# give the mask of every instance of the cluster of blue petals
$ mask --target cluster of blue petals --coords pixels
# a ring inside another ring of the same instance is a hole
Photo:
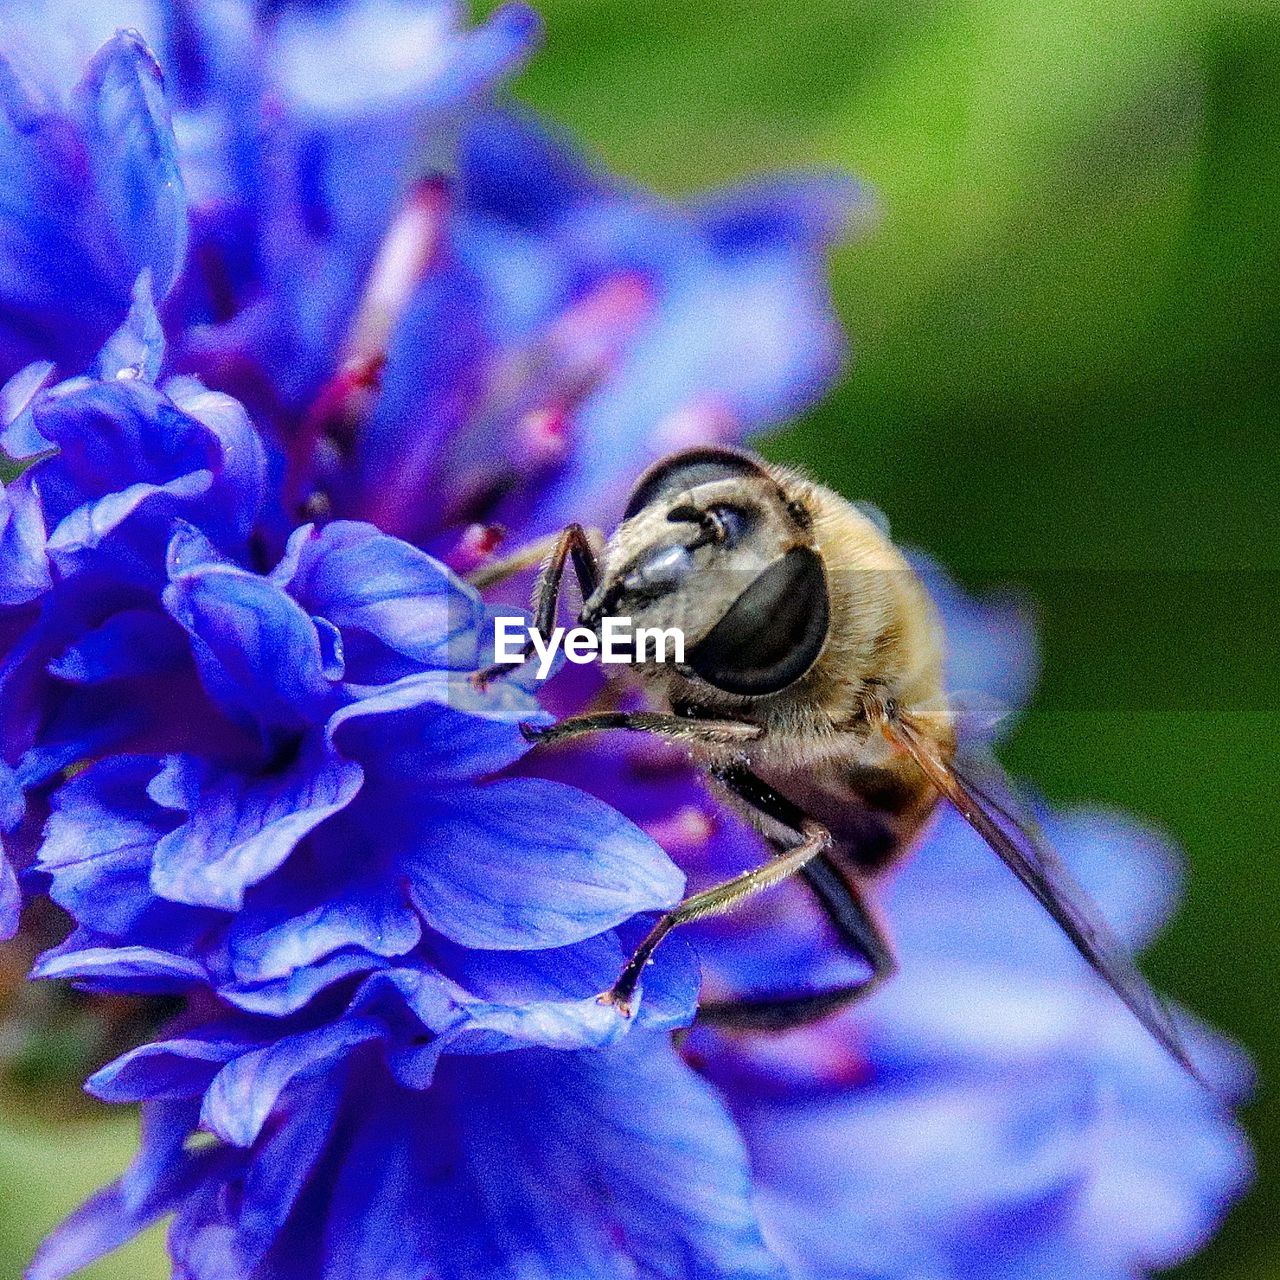
[[[1181,1077],[1079,965],[1038,909],[958,821],[942,819],[887,895],[904,974],[865,1008],[783,1037],[729,1036],[691,1025],[699,993],[827,986],[851,965],[799,887],[663,946],[632,1023],[598,1002],[651,918],[697,883],[760,859],[756,837],[715,808],[678,755],[632,739],[529,754],[518,724],[550,717],[520,680],[478,689],[469,677],[492,659],[492,608],[456,575],[488,554],[495,523],[515,542],[573,519],[608,524],[640,467],[684,443],[741,438],[806,406],[831,382],[844,349],[824,282],[823,248],[846,226],[857,196],[837,177],[778,178],[677,207],[606,177],[497,96],[538,34],[534,16],[512,5],[473,29],[444,1],[43,3],[0,27],[0,369],[0,937],[18,930],[24,896],[48,895],[71,923],[33,972],[96,992],[185,997],[175,1023],[89,1079],[94,1096],[142,1106],[142,1146],[134,1166],[54,1233],[31,1266],[31,1280],[65,1277],[167,1214],[174,1276],[189,1280],[703,1277],[1129,1277],[1194,1249],[1248,1178],[1248,1149],[1220,1106]],[[1136,950],[1169,910],[1177,870],[1159,840],[1118,816],[1079,813],[1053,824],[1058,843]],[[1034,642],[1016,606],[975,604],[923,565],[950,626],[952,685],[1020,705],[1034,682]],[[1206,1029],[1190,1029],[1195,1051],[1225,1096],[1247,1089],[1246,1064]]]

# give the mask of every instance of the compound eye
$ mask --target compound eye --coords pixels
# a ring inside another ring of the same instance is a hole
[[[711,632],[686,655],[689,667],[702,679],[723,691],[746,696],[757,696],[777,692],[801,678],[815,662],[826,639],[829,622],[829,601],[821,559],[812,549],[797,546],[763,572],[740,594]]]

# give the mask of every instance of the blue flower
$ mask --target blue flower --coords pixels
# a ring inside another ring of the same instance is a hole
[[[537,36],[529,11],[510,6],[470,30],[444,0],[70,6],[47,0],[11,21],[0,89],[8,114],[0,240],[21,247],[0,278],[4,474],[0,526],[0,932],[16,925],[19,883],[60,903],[75,926],[34,970],[96,992],[185,996],[174,1025],[90,1079],[99,1098],[144,1104],[143,1148],[131,1169],[56,1232],[32,1266],[35,1280],[64,1276],[170,1212],[174,1272],[188,1280],[524,1276],[896,1276],[1129,1275],[1190,1249],[1241,1182],[1248,1160],[1231,1125],[1168,1069],[1104,995],[1077,975],[1061,941],[956,824],[942,819],[885,904],[899,928],[904,974],[897,987],[832,1023],[777,1039],[690,1033],[681,1056],[670,1033],[693,1020],[699,976],[679,937],[658,953],[634,1027],[596,1001],[656,912],[694,880],[761,859],[757,837],[719,811],[678,757],[635,740],[529,754],[517,726],[548,714],[517,680],[479,691],[468,677],[490,660],[493,610],[453,574],[491,553],[499,523],[514,541],[573,519],[608,524],[639,467],[682,443],[739,437],[790,416],[824,391],[843,357],[820,257],[854,207],[850,185],[832,177],[780,178],[677,206],[609,179],[495,95]],[[708,989],[824,983],[856,962],[836,952],[800,887],[696,935]],[[1033,642],[1019,608],[983,609],[927,568],[953,635],[952,686],[1019,705],[1033,680]],[[1082,817],[1054,832],[1137,947],[1161,911],[1138,890],[1171,878],[1133,827]],[[1204,1032],[1197,1042],[1223,1088],[1242,1088],[1238,1060]],[[123,19],[159,49],[167,91],[141,38],[111,33]],[[79,164],[92,177],[81,207],[65,196]],[[1099,1215],[1113,1194],[1125,1229]],[[1117,1114],[1133,1143],[1106,1140]]]
[[[518,1052],[457,1055],[442,1061],[430,1089],[402,1086],[387,1063],[388,1045],[413,1038],[371,1011],[341,1026],[258,1050],[246,1035],[176,1042],[163,1065],[128,1064],[98,1088],[116,1098],[164,1088],[169,1096],[143,1107],[143,1152],[124,1179],[89,1203],[45,1245],[28,1275],[34,1280],[63,1276],[126,1239],[143,1224],[177,1210],[170,1238],[176,1274],[195,1280],[264,1277],[316,1280],[365,1275],[407,1280],[429,1275],[451,1280],[513,1275],[571,1280],[639,1273],[698,1279],[722,1276],[781,1279],[783,1271],[764,1249],[754,1220],[740,1139],[714,1092],[681,1065],[664,1036],[634,1031],[621,1046],[589,1051],[527,1047]],[[269,1126],[253,1138],[245,1131],[243,1096],[278,1092],[281,1100]],[[183,1144],[202,1113],[207,1128],[231,1120],[226,1145],[196,1149]],[[418,1012],[402,1005],[401,1018],[416,1022]]]

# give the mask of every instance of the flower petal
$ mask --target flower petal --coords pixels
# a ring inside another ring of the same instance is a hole
[[[79,988],[96,991],[138,995],[174,994],[208,982],[208,974],[204,966],[193,960],[140,946],[90,948],[68,952],[61,950],[44,955],[32,969],[30,976],[36,979],[71,978]]]
[[[250,900],[250,907],[231,926],[230,941],[233,970],[239,982],[254,984],[284,980],[298,974],[300,982],[307,967],[344,948],[358,948],[365,956],[366,965],[372,957],[395,957],[411,951],[421,938],[422,924],[408,902],[403,887],[385,874],[385,869],[375,863],[363,875],[353,870],[336,880],[310,875],[308,866],[280,882],[267,885]]]
[[[16,874],[5,853],[3,836],[0,836],[0,942],[6,941],[15,935],[18,928],[22,904],[22,898]]]
[[[320,740],[311,739],[285,769],[249,776],[193,756],[171,756],[147,790],[158,805],[188,814],[188,819],[156,844],[150,882],[156,893],[173,901],[233,910],[241,906],[245,889],[275,871],[307,833],[348,804],[360,787],[364,773],[358,764],[340,758]]]
[[[160,761],[150,756],[116,756],[90,766],[54,792],[36,866],[51,877],[50,896],[81,924],[117,936],[125,935],[153,905],[149,876],[155,845],[173,824],[168,815],[148,798],[145,788],[160,768]]]
[[[103,1102],[130,1102],[196,1098],[202,1095],[223,1065],[254,1046],[241,1041],[192,1036],[146,1044],[124,1054],[92,1075],[86,1083],[85,1090]]]
[[[29,480],[19,478],[6,485],[0,480],[0,607],[11,607],[28,603],[49,589],[51,580],[46,551],[46,534],[42,508]]]
[[[155,610],[131,609],[113,614],[99,626],[88,631],[47,666],[50,674],[74,684],[90,684],[105,680],[150,676],[177,670],[189,660],[189,648],[182,632],[167,615]]]
[[[188,567],[173,563],[163,598],[167,610],[191,634],[196,661],[209,694],[233,717],[264,731],[298,729],[315,722],[334,689],[324,673],[324,655],[316,628],[308,613],[272,581],[227,564],[205,562]]]
[[[492,773],[512,763],[529,750],[518,728],[521,723],[545,724],[551,719],[529,692],[510,680],[499,682],[480,692],[467,677],[441,672],[429,672],[365,690],[349,688],[347,692],[361,695],[358,701],[338,710],[329,721],[329,733],[345,755],[360,761],[370,772],[387,779],[397,778],[416,783],[427,777],[438,783],[466,780]]]
[[[267,1046],[237,1056],[218,1072],[204,1097],[201,1112],[201,1124],[233,1145],[247,1147],[256,1139],[283,1090],[297,1075],[316,1070],[359,1044],[383,1037],[385,1029],[374,1021],[351,1018],[308,1032],[284,1037]]]
[[[111,38],[92,60],[66,111],[33,92],[0,57],[0,187],[7,193],[0,215],[0,377],[32,358],[53,358],[72,373],[87,369],[97,349],[127,316],[135,279],[149,269],[158,295],[166,293],[182,264],[186,233],[185,199],[172,129],[155,60],[136,35],[122,32]]]
[[[783,1271],[764,1248],[755,1219],[744,1153],[732,1123],[710,1089],[679,1061],[666,1037],[634,1034],[612,1049],[568,1053],[544,1050],[444,1060],[432,1088],[421,1094],[391,1091],[360,1106],[360,1122],[337,1178],[325,1231],[325,1280],[353,1274],[408,1280],[429,1274],[444,1280],[519,1274],[527,1280],[586,1280],[628,1274],[696,1280],[779,1280]],[[405,1187],[435,1187],[438,1193],[403,1213]]]
[[[398,653],[429,668],[473,671],[477,664],[476,630],[484,610],[478,595],[449,572],[444,566],[408,543],[382,534],[371,525],[341,521],[330,524],[295,548],[298,560],[289,580],[290,593],[312,613],[322,615],[342,630],[355,629],[368,633]]]
[[[120,245],[133,247],[129,285],[144,266],[150,269],[158,296],[165,296],[183,265],[187,240],[186,204],[175,139],[163,93],[163,76],[152,54],[136,33],[120,32],[97,53],[75,93],[75,104],[83,126],[94,184]]]
[[[491,949],[525,949],[574,943],[611,927],[637,913],[671,906],[679,899],[685,879],[657,844],[613,809],[569,786],[521,777],[473,789],[464,794],[432,797],[432,820],[413,832],[406,832],[401,860],[415,904],[429,926],[461,945]]]

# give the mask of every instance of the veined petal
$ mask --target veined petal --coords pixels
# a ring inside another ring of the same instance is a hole
[[[232,924],[230,934],[231,961],[237,981],[254,984],[284,981],[296,975],[301,982],[308,967],[345,948],[359,948],[367,958],[400,956],[414,949],[422,934],[421,921],[409,903],[404,887],[378,863],[363,871],[356,867],[335,881],[312,880],[304,867],[298,874],[265,886],[253,896],[249,909]]]
[[[124,936],[142,918],[153,902],[148,878],[156,844],[172,826],[172,818],[150,800],[145,789],[162,764],[150,756],[116,756],[90,766],[59,788],[51,799],[51,812],[37,856],[37,867],[51,877],[50,896],[81,924],[115,936]]]
[[[153,56],[136,32],[120,32],[96,54],[73,98],[86,141],[94,183],[119,245],[131,247],[129,285],[144,266],[150,269],[158,295],[166,295],[183,264],[187,238],[186,201],[173,131],[163,92],[163,76]]]
[[[20,477],[7,485],[0,481],[0,608],[22,605],[36,599],[50,587],[51,580],[46,550],[46,533],[42,508],[29,480]]]
[[[665,1037],[634,1034],[612,1049],[567,1053],[549,1050],[445,1059],[430,1090],[418,1095],[401,1091],[377,1105],[367,1100],[337,1181],[325,1230],[325,1280],[352,1273],[407,1280],[429,1274],[448,1280],[518,1273],[527,1280],[588,1280],[624,1274],[719,1280],[726,1276],[779,1280],[783,1271],[765,1250],[755,1221],[744,1154],[732,1123],[708,1087],[679,1062]],[[438,1187],[440,1191],[414,1213],[394,1216],[401,1229],[387,1231],[385,1215],[401,1202],[402,1187]]]
[[[70,978],[82,989],[138,995],[152,995],[182,992],[207,983],[209,975],[204,966],[193,960],[140,946],[98,947],[68,952],[60,949],[41,958],[33,968],[30,977],[38,979]]]
[[[268,1046],[238,1055],[217,1073],[203,1099],[200,1123],[232,1145],[247,1147],[256,1139],[283,1090],[295,1078],[347,1053],[353,1046],[385,1036],[385,1028],[374,1021],[352,1018],[316,1030],[285,1037]]]
[[[293,546],[295,557],[288,583],[291,594],[312,613],[321,615],[341,629],[367,633],[398,653],[426,667],[451,670],[474,670],[477,664],[476,630],[484,611],[477,593],[457,579],[440,563],[408,543],[385,535],[371,525],[339,520]]]
[[[0,837],[0,942],[6,941],[17,933],[22,903],[21,893],[16,874],[5,853],[3,834]]]
[[[201,676],[212,697],[235,718],[259,726],[264,733],[300,729],[314,722],[333,693],[333,684],[325,675],[323,654],[315,624],[306,611],[270,580],[225,563],[202,563],[189,567],[173,566],[163,598],[166,608],[194,639],[193,650]]]
[[[433,799],[433,820],[419,831],[407,834],[400,860],[418,910],[432,928],[464,946],[495,949],[547,947],[576,942],[613,926],[635,914],[672,906],[683,892],[684,876],[651,839],[611,808],[572,787],[522,777],[499,782],[457,796],[446,794]]]
[[[0,58],[0,112],[5,124],[0,140],[0,184],[6,192],[0,237],[0,377],[33,358],[53,358],[72,373],[87,369],[96,351],[128,314],[133,286],[140,272],[150,270],[158,293],[166,292],[181,266],[186,236],[185,202],[172,130],[155,61],[135,34],[118,33],[94,56],[65,109],[37,93]]]
[[[404,678],[385,686],[362,689],[349,686],[347,691],[358,695],[358,700],[336,711],[328,725],[329,734],[343,754],[360,761],[383,778],[419,782],[426,777],[438,782],[466,780],[498,771],[526,753],[529,747],[518,730],[521,723],[545,724],[551,719],[530,693],[511,680],[498,682],[481,692],[466,674],[429,672]]]
[[[130,1102],[196,1098],[201,1096],[224,1064],[254,1047],[252,1042],[192,1036],[142,1045],[116,1059],[90,1077],[85,1090],[103,1101]]]
[[[173,901],[233,910],[241,905],[246,888],[265,878],[287,858],[300,839],[347,804],[360,788],[364,773],[358,764],[339,758],[323,742],[312,739],[294,761],[283,769],[248,775],[190,756],[169,757],[162,772],[149,784],[148,793],[159,806],[188,814],[188,819],[156,843],[150,882],[156,893]]]

